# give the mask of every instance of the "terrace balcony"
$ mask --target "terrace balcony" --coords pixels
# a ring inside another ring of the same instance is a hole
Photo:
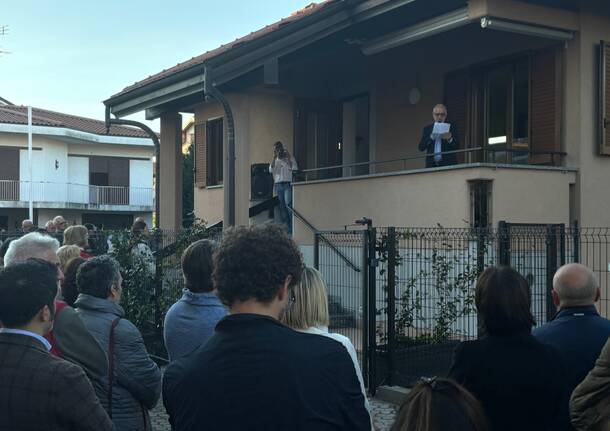
[[[0,208],[28,208],[31,193],[33,203],[35,208],[61,208],[134,211],[152,211],[154,206],[154,188],[138,187],[110,186],[103,186],[83,184],[63,183],[32,181],[0,180]]]

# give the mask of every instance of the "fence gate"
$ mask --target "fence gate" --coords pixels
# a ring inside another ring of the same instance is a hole
[[[511,266],[524,276],[530,284],[532,299],[532,311],[538,325],[552,320],[556,311],[551,294],[553,277],[557,269],[566,263],[566,230],[564,224],[529,224],[509,223],[501,221],[498,226],[498,264]]]
[[[368,321],[375,319],[374,310],[369,304],[374,304],[374,288],[370,289],[371,283],[375,284],[375,270],[371,271],[370,267],[375,265],[375,228],[369,229],[316,232],[314,246],[314,267],[320,271],[327,283],[330,321],[328,330],[347,336],[352,342],[356,350],[363,374],[365,383],[370,390],[374,392],[374,385],[370,386],[373,355],[370,354],[370,339],[375,337],[374,329],[370,334]],[[370,297],[371,291],[373,295],[372,301]]]

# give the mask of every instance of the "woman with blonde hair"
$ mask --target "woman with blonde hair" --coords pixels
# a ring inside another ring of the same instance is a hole
[[[283,323],[300,332],[324,336],[335,340],[344,346],[352,359],[357,377],[363,394],[366,408],[370,411],[370,407],[367,398],[362,374],[355,349],[349,338],[337,333],[331,333],[328,329],[329,322],[328,299],[326,284],[320,272],[314,268],[306,267],[303,271],[300,283],[293,288],[293,303],[286,311],[282,319]]]
[[[88,230],[85,226],[81,225],[74,225],[68,227],[64,232],[64,238],[63,245],[77,245],[80,249],[80,257],[87,259],[94,257],[85,251],[88,246]]]
[[[64,245],[58,248],[56,253],[60,263],[60,267],[61,271],[65,274],[66,268],[69,261],[74,258],[80,256],[81,250],[80,246],[74,245]]]

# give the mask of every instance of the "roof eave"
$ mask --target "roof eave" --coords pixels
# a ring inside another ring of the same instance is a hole
[[[234,79],[259,67],[269,58],[277,58],[342,29],[351,24],[365,20],[412,2],[416,0],[369,0],[355,1],[343,0],[331,5],[317,13],[285,26],[252,41],[236,47],[205,60],[198,64],[122,94],[111,97],[103,102],[115,116],[122,117],[151,108],[203,91],[205,86],[204,71],[206,66],[214,66],[213,85],[219,85]]]

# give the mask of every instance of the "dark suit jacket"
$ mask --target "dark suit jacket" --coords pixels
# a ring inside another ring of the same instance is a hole
[[[434,160],[434,151],[435,141],[430,138],[434,124],[429,124],[423,128],[421,140],[418,146],[420,151],[425,151],[428,155],[426,158],[426,167],[447,166],[457,164],[457,157],[455,153],[449,154],[443,154],[440,162],[436,163]],[[452,123],[450,123],[450,132],[452,135],[452,141],[445,140],[441,140],[441,152],[451,151],[459,150],[459,135],[456,126]]]
[[[112,430],[112,423],[97,398],[91,385],[82,369],[78,366],[49,354],[41,342],[27,335],[4,333],[0,333],[0,431],[77,430]]]
[[[491,425],[492,431],[550,431],[556,429],[557,416],[561,408],[564,387],[563,382],[563,367],[558,353],[553,347],[539,343],[529,332],[505,337],[489,336],[480,340],[463,342],[457,348],[450,376],[467,389],[482,403]]]
[[[370,430],[370,419],[353,365],[347,350],[337,341],[319,335],[299,333],[272,318],[254,314],[237,314],[225,317],[217,324],[215,334],[201,347],[188,357],[172,362],[165,371],[163,386],[163,402],[170,416],[170,422],[174,431],[199,430],[245,431],[256,430],[267,431],[344,430],[348,431]]]
[[[552,321],[537,328],[533,332],[534,337],[540,342],[554,346],[562,356],[566,371],[566,387],[569,395],[593,368],[600,353],[610,334],[610,320],[600,317],[594,305],[582,307],[574,307],[562,309]],[[568,400],[566,398],[564,406],[562,430],[572,430],[568,410]]]

